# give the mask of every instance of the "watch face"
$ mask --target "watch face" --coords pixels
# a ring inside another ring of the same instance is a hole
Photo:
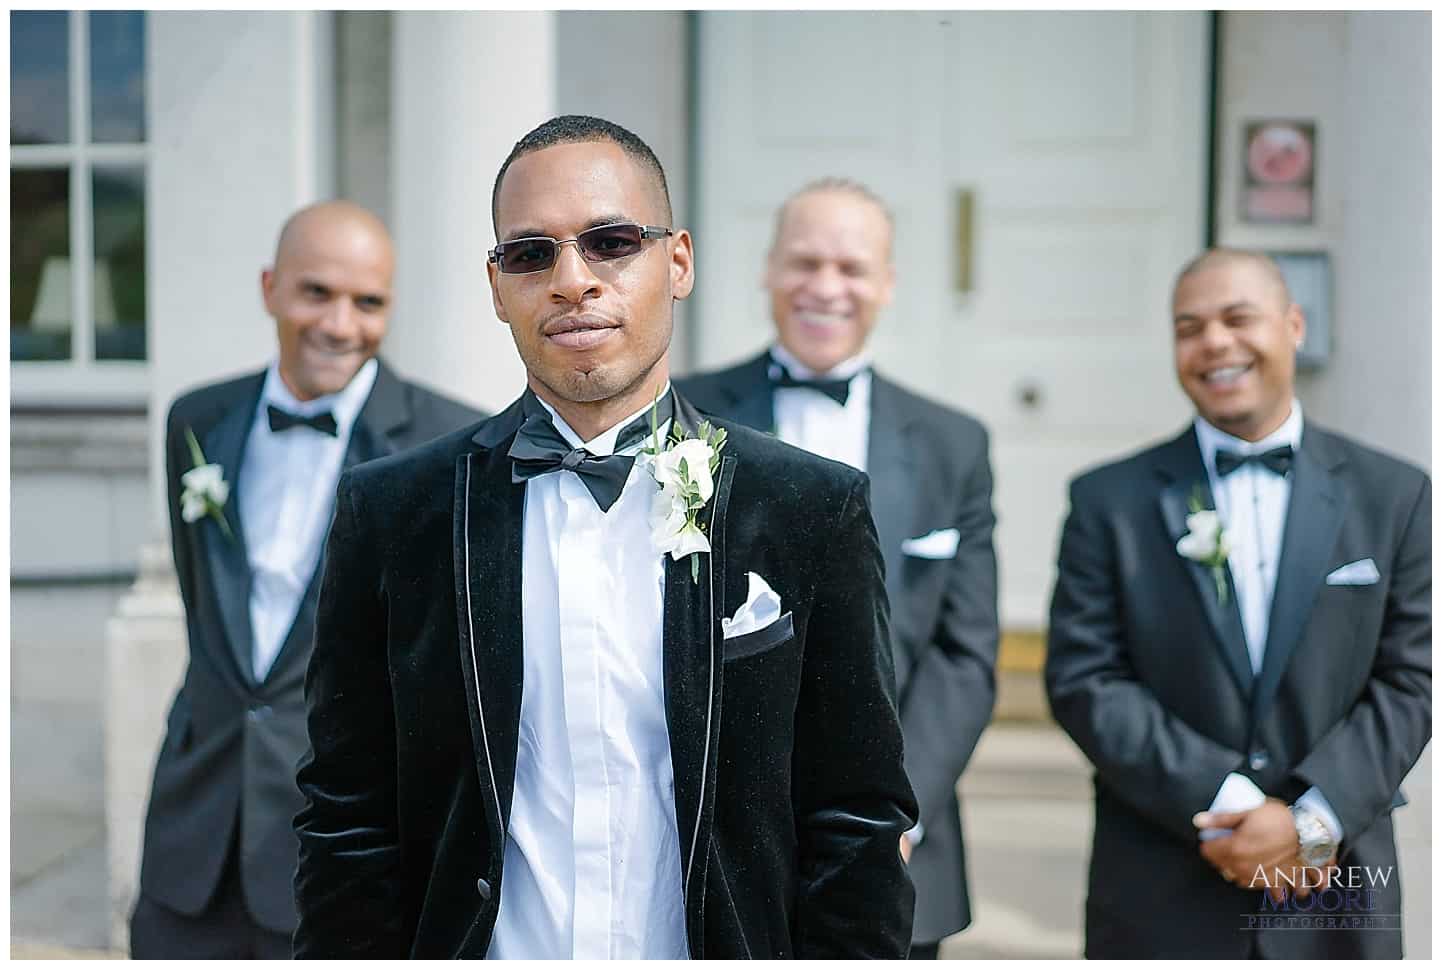
[[[1319,818],[1308,810],[1293,808],[1293,815],[1299,842],[1299,857],[1304,864],[1310,866],[1321,866],[1327,864],[1335,854],[1336,846],[1329,831]]]
[[[1299,855],[1305,865],[1319,867],[1328,863],[1334,855],[1335,847],[1328,838],[1323,841],[1302,846]]]

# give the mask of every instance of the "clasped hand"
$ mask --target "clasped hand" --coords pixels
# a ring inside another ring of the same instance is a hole
[[[1192,818],[1197,829],[1214,828],[1232,829],[1231,834],[1200,842],[1199,853],[1229,882],[1251,889],[1265,890],[1278,903],[1283,902],[1289,888],[1295,897],[1304,899],[1314,891],[1325,889],[1329,883],[1328,867],[1334,859],[1320,867],[1306,867],[1298,855],[1300,847],[1295,824],[1287,803],[1269,797],[1262,805],[1248,811],[1223,813],[1201,812]]]

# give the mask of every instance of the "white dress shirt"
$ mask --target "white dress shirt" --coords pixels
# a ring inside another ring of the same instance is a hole
[[[1195,428],[1218,514],[1225,527],[1230,545],[1228,562],[1237,594],[1249,657],[1254,675],[1261,671],[1291,486],[1291,476],[1280,476],[1255,462],[1249,462],[1223,478],[1216,472],[1216,453],[1220,448],[1243,455],[1260,454],[1285,445],[1300,449],[1303,420],[1299,403],[1294,400],[1290,416],[1277,430],[1254,444],[1219,431],[1200,417],[1195,418]]]
[[[378,366],[374,358],[363,365],[341,392],[303,402],[295,398],[281,379],[277,362],[269,366],[246,444],[237,489],[252,581],[249,608],[253,638],[252,670],[257,683],[264,680],[289,633],[306,590],[318,566],[333,511],[336,488],[353,426],[373,387]],[[330,410],[338,427],[334,437],[303,425],[275,433],[270,428],[266,406],[272,405],[305,418]]]
[[[1222,477],[1216,471],[1216,454],[1220,448],[1243,455],[1260,454],[1285,445],[1300,451],[1304,419],[1299,401],[1293,400],[1289,417],[1277,430],[1255,443],[1224,433],[1198,416],[1194,424],[1215,505],[1229,540],[1228,565],[1236,592],[1249,658],[1254,675],[1260,674],[1264,660],[1270,616],[1292,486],[1292,475],[1282,476],[1253,461]],[[1265,796],[1245,775],[1230,773],[1212,803],[1211,811],[1230,811],[1232,805],[1260,804]],[[1297,802],[1313,810],[1341,841],[1342,827],[1322,793],[1313,786]]]
[[[662,648],[664,564],[651,542],[650,511],[657,488],[649,471],[638,461],[615,504],[604,514],[575,472],[559,470],[532,478],[526,484],[522,548],[523,680],[518,752],[499,910],[488,959],[683,959],[688,957],[671,750],[665,712]],[[619,431],[646,408],[584,445],[594,455],[612,454]],[[579,436],[548,405],[555,427],[572,446],[582,446]]]
[[[778,343],[769,352],[798,380],[850,380],[847,402],[843,406],[820,391],[807,388],[774,388],[773,405],[777,435],[784,441],[818,455],[845,463],[864,472],[867,464],[870,405],[871,375],[868,356],[863,352],[822,373],[810,370]]]

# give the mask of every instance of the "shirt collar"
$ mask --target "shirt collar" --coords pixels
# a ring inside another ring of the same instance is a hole
[[[269,403],[298,416],[307,417],[330,411],[336,420],[338,439],[348,439],[350,429],[369,396],[378,372],[378,361],[372,357],[357,372],[342,391],[305,401],[298,400],[291,392],[281,377],[277,361],[273,361],[267,370],[260,401],[261,410]]]
[[[583,448],[595,456],[602,457],[613,454],[620,431],[633,421],[651,410],[652,405],[648,404],[619,421],[589,441],[582,441],[580,437],[547,401],[536,394],[536,398],[549,414],[557,430],[570,446]],[[658,430],[664,439],[668,430],[669,421],[662,422]],[[627,449],[623,449],[623,453],[640,449],[646,443],[642,441]],[[672,390],[669,379],[661,393],[662,398]]]
[[[1209,473],[1215,476],[1215,456],[1217,451],[1222,448],[1244,455],[1262,453],[1283,445],[1291,445],[1294,450],[1299,449],[1303,430],[1303,416],[1300,401],[1294,397],[1291,404],[1291,411],[1288,417],[1278,429],[1257,442],[1250,442],[1221,431],[1198,415],[1193,421],[1203,459]]]
[[[827,371],[819,373],[808,368],[803,364],[781,344],[777,342],[770,348],[770,355],[778,363],[785,367],[792,376],[799,380],[850,380],[862,373],[870,366],[870,354],[864,349],[854,356],[843,361]]]

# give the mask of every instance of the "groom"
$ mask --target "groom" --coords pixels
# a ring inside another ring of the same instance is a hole
[[[864,475],[735,426],[720,440],[668,383],[673,301],[687,297],[694,281],[690,235],[672,224],[664,173],[651,150],[632,133],[599,119],[568,115],[545,123],[519,141],[497,176],[492,212],[499,241],[488,267],[496,312],[509,325],[528,374],[528,390],[500,416],[399,457],[359,468],[340,481],[307,687],[312,754],[300,769],[297,957],[693,958],[906,956],[914,896],[897,844],[917,814],[903,768],[882,568]],[[670,486],[660,491],[649,456],[651,425],[693,438],[653,462]]]

